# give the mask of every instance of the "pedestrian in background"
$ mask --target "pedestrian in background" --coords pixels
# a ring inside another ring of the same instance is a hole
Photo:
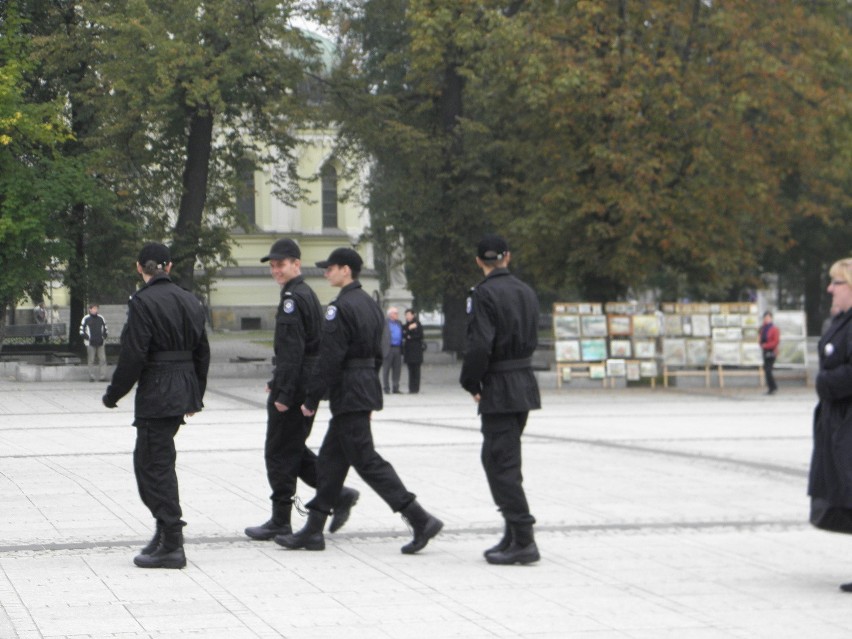
[[[398,308],[390,307],[387,312],[382,340],[383,368],[383,389],[386,394],[392,392],[396,394],[401,392],[399,387],[401,375],[403,335],[403,327],[399,319]]]
[[[472,290],[467,300],[468,321],[466,347],[460,378],[461,385],[477,402],[483,436],[481,459],[492,496],[504,519],[504,534],[498,544],[484,552],[486,560],[493,564],[528,564],[541,559],[533,535],[534,518],[530,513],[522,482],[521,438],[530,410],[540,408],[540,394],[531,366],[531,359],[537,345],[539,306],[537,296],[531,288],[509,272],[510,252],[506,241],[500,236],[488,235],[477,246],[476,262],[486,278]]]
[[[134,452],[134,469],[140,497],[155,519],[155,535],[133,560],[138,567],[182,569],[186,564],[182,530],[184,526],[175,467],[176,455],[174,439],[186,416],[191,416],[202,409],[210,358],[203,307],[195,296],[172,282],[168,274],[172,266],[169,249],[160,243],[148,243],[139,252],[136,269],[146,283],[129,299],[126,323],[122,332],[119,359],[110,384],[101,401],[110,409],[136,385],[135,408],[136,445]]]
[[[763,323],[759,335],[759,342],[762,350],[764,371],[766,381],[768,389],[766,394],[770,395],[774,394],[778,388],[774,378],[773,370],[777,355],[780,341],[780,331],[778,327],[774,325],[772,312],[766,311],[763,316]]]
[[[302,415],[301,406],[305,399],[305,383],[316,364],[321,337],[322,309],[315,293],[304,281],[301,270],[301,250],[293,240],[285,238],[275,242],[260,262],[269,262],[271,276],[281,287],[274,333],[274,370],[272,379],[267,384],[267,425],[264,453],[268,482],[272,489],[271,502],[272,516],[266,523],[245,528],[245,534],[254,540],[269,540],[277,536],[291,533],[291,515],[298,477],[311,487],[317,487],[316,454],[306,445],[315,417]],[[358,491],[344,486],[334,505],[334,514],[329,531],[334,532],[343,526],[359,496]]]
[[[819,369],[815,382],[818,401],[814,414],[813,435],[814,443],[809,478],[808,493],[811,497],[811,524],[824,530],[852,534],[852,343],[852,257],[834,263],[829,271],[830,282],[826,290],[832,295],[831,320],[818,343]],[[844,583],[839,588],[845,592],[852,592],[852,583]]]
[[[422,326],[415,312],[411,308],[405,310],[405,322],[403,326],[403,358],[408,370],[408,389],[411,394],[419,394],[420,384],[420,375],[423,358],[424,345],[423,341],[424,335]]]
[[[319,453],[317,494],[307,505],[309,512],[307,524],[295,534],[275,536],[276,543],[290,549],[324,550],[325,544],[322,529],[351,466],[372,489],[396,512],[400,512],[413,528],[413,540],[401,548],[403,554],[417,553],[442,529],[443,523],[423,509],[403,484],[393,467],[376,452],[371,429],[371,412],[383,408],[383,399],[378,374],[382,361],[382,337],[384,321],[380,307],[363,289],[358,279],[363,263],[358,253],[351,248],[337,248],[325,261],[317,262],[331,286],[341,289],[337,298],[327,306],[318,363],[307,385],[307,398],[302,407],[303,415],[312,416],[327,390],[332,417]]]
[[[99,367],[99,374],[98,378],[101,382],[106,380],[106,360],[105,343],[108,336],[107,323],[99,313],[99,304],[89,304],[89,314],[82,319],[80,327],[80,332],[87,349],[87,358],[89,381],[95,382],[95,362]]]

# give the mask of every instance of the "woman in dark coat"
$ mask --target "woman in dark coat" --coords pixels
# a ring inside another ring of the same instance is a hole
[[[815,385],[819,399],[814,416],[814,446],[809,481],[809,494],[812,499],[811,522],[817,527],[837,532],[852,533],[852,257],[836,262],[829,271],[831,280],[827,289],[832,296],[831,321],[819,342],[818,351],[820,366]],[[844,592],[852,592],[852,582],[839,586]]]
[[[405,322],[403,328],[403,357],[408,369],[408,377],[409,393],[418,394],[420,385],[420,371],[423,360],[423,329],[415,312],[411,309],[405,309]]]

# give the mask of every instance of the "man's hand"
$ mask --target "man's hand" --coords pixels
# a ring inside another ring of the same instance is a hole
[[[473,398],[476,403],[479,403],[481,398],[481,396],[480,394],[477,394],[473,395]]]
[[[282,413],[287,411],[289,407],[286,405],[276,401],[274,404],[275,408],[280,412],[282,412]]]
[[[112,409],[117,407],[117,404],[111,400],[109,398],[107,394],[102,395],[102,402],[105,407]]]
[[[304,416],[306,417],[310,417],[316,414],[316,410],[312,410],[308,408],[303,404],[301,407],[301,411]]]

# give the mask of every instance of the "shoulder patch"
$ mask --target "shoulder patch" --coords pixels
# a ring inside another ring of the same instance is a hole
[[[325,319],[328,321],[332,321],[336,318],[337,314],[337,307],[330,304],[327,308],[325,315]]]
[[[473,310],[473,301],[472,296],[468,296],[466,300],[466,313],[468,314],[472,314]]]
[[[294,312],[296,307],[295,301],[290,298],[285,299],[282,305],[282,311],[285,313],[290,314]]]

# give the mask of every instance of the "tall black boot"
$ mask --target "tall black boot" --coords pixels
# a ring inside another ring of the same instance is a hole
[[[402,554],[413,554],[419,551],[425,547],[431,538],[437,535],[443,527],[443,522],[425,511],[416,500],[413,501],[401,511],[402,516],[408,521],[413,529],[414,536],[413,540],[401,548]]]
[[[303,548],[307,550],[320,551],[325,549],[324,537],[322,532],[328,515],[324,513],[314,510],[309,510],[308,519],[304,527],[299,532],[288,534],[275,536],[274,542],[288,549],[299,549]]]
[[[503,537],[496,545],[484,551],[484,555],[486,558],[490,555],[498,552],[502,552],[508,549],[512,542],[512,530],[507,521],[505,524]]]
[[[161,540],[162,534],[162,525],[157,519],[156,523],[155,532],[152,538],[145,547],[140,550],[140,555],[149,555],[154,552],[159,545]]]
[[[343,527],[348,520],[351,512],[351,508],[357,503],[360,494],[357,490],[343,486],[336,504],[334,505],[332,518],[329,526],[329,530],[332,534]]]
[[[272,516],[270,520],[258,526],[246,527],[245,534],[249,537],[256,540],[268,540],[272,539],[277,535],[286,535],[292,533],[291,521],[292,501],[284,502],[273,502],[272,507]]]
[[[186,559],[183,547],[183,537],[181,529],[175,530],[163,530],[159,546],[151,553],[147,555],[143,554],[137,555],[134,559],[135,566],[146,568],[157,568],[180,569],[186,567]]]
[[[500,551],[486,555],[486,559],[489,563],[499,565],[506,565],[519,564],[526,565],[540,560],[540,555],[533,537],[532,524],[512,524],[512,542],[506,550]]]

